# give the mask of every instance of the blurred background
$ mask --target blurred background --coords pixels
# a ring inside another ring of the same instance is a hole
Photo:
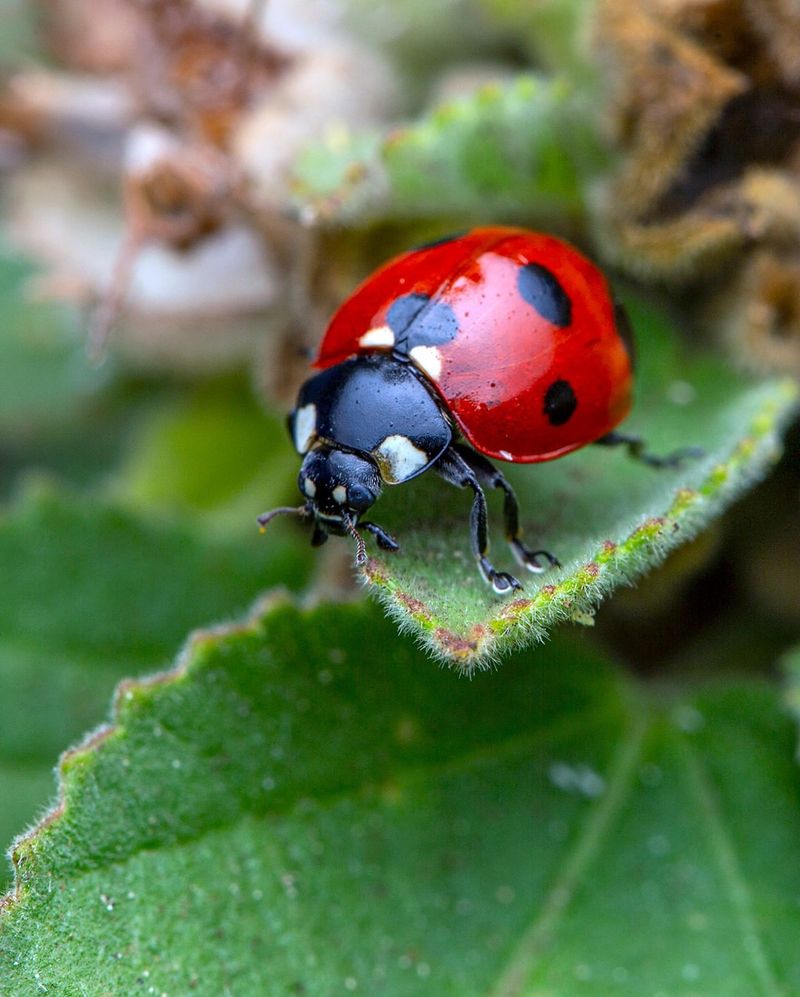
[[[301,535],[288,528],[271,537],[268,560],[252,529],[255,512],[294,498],[296,466],[282,423],[331,311],[374,266],[408,245],[483,221],[547,228],[569,238],[609,269],[616,285],[648,296],[695,345],[758,377],[800,373],[800,11],[781,0],[443,0],[170,0],[1,0],[0,52],[0,839],[8,843],[53,797],[52,769],[59,752],[104,718],[117,680],[168,666],[188,630],[242,613],[260,592],[276,583],[340,597],[353,594],[348,551],[328,549],[312,558]],[[639,585],[616,595],[599,613],[593,638],[643,672],[665,674],[712,659],[732,669],[778,677],[778,662],[800,639],[800,428],[792,427],[778,469],[726,515]]]

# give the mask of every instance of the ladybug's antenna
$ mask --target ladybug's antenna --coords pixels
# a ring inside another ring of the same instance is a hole
[[[287,515],[291,514],[306,518],[309,514],[309,510],[307,504],[299,507],[279,507],[258,516],[257,521],[261,533],[264,533],[269,522],[278,515]]]
[[[356,564],[359,566],[365,565],[367,559],[365,542],[356,529],[350,516],[345,516],[344,521],[345,525],[349,532],[356,542]]]

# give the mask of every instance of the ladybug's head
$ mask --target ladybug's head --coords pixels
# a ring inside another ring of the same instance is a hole
[[[283,506],[257,518],[262,530],[273,517],[280,514],[294,514],[314,520],[313,545],[323,544],[330,533],[337,535],[350,534],[357,542],[357,563],[362,564],[366,559],[366,549],[362,538],[356,529],[359,518],[378,498],[382,489],[381,477],[374,462],[368,458],[324,444],[317,444],[305,455],[298,478],[299,489],[307,501],[297,508]],[[375,524],[365,524],[385,549],[396,549],[396,543]]]
[[[354,524],[358,519],[377,499],[381,492],[381,479],[376,465],[368,458],[325,445],[317,445],[305,455],[298,477],[298,487],[308,501],[309,511],[322,520],[325,527],[333,532],[349,531],[348,520]]]

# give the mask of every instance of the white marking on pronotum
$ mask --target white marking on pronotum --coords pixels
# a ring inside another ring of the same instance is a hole
[[[316,425],[316,408],[314,404],[308,404],[297,410],[294,420],[294,439],[296,448],[299,453],[303,454],[307,452],[315,435]]]
[[[433,379],[437,380],[441,374],[442,366],[442,358],[438,348],[431,346],[416,346],[411,350],[409,355],[419,367]]]
[[[384,347],[391,348],[395,342],[395,336],[388,324],[370,329],[359,338],[359,345],[362,347]]]
[[[384,479],[389,483],[399,483],[406,480],[426,466],[429,462],[429,458],[425,452],[414,446],[408,438],[402,435],[396,434],[385,438],[375,452]]]
[[[334,487],[332,491],[332,496],[336,502],[343,505],[347,499],[347,494],[345,486],[340,484]]]
[[[316,487],[314,481],[309,477],[305,477],[303,483],[303,490],[307,497],[312,498],[316,495]]]

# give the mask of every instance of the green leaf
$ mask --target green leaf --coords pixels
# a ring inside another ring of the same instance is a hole
[[[478,674],[470,683],[433,666],[368,605],[324,606],[309,613],[275,602],[245,626],[194,635],[175,674],[119,688],[114,724],[63,757],[63,799],[57,812],[15,846],[17,891],[6,899],[0,941],[5,987],[12,994],[242,993],[541,994],[787,994],[799,991],[800,777],[793,760],[794,732],[773,688],[754,682],[673,693],[639,685],[578,641],[561,638],[541,653],[519,653],[497,674]]]
[[[590,64],[590,47],[587,40],[591,35],[595,4],[589,0],[537,0],[536,4],[525,0],[480,0],[480,6],[496,29],[501,25],[510,31],[514,41],[529,50],[536,64],[546,66],[549,70],[562,73],[569,72],[571,77],[583,81],[584,85],[596,84],[596,68]]]
[[[468,530],[470,497],[465,493],[442,494],[446,486],[431,474],[393,490],[389,489],[373,516],[399,539],[401,553],[393,555],[374,550],[364,574],[391,614],[404,626],[411,627],[431,652],[471,670],[519,643],[542,640],[555,623],[568,618],[586,621],[604,596],[659,563],[668,551],[697,534],[744,489],[760,478],[780,453],[778,432],[796,403],[797,391],[792,383],[775,381],[750,382],[714,359],[680,357],[676,352],[677,337],[658,311],[631,301],[630,313],[640,341],[636,405],[622,429],[642,435],[655,454],[689,446],[701,446],[707,455],[675,469],[655,470],[629,459],[624,452],[591,446],[559,460],[536,466],[502,466],[519,497],[528,541],[552,551],[565,567],[522,579],[525,589],[518,598],[499,598],[481,581],[470,552]],[[498,567],[514,569],[501,530],[501,502],[490,496],[490,518],[494,524],[493,556]]]
[[[255,401],[251,388],[237,378],[199,385],[182,396],[153,407],[139,425],[125,461],[110,486],[110,492],[120,502],[145,511],[157,511],[190,516],[227,533],[247,534],[252,540],[255,517],[266,508],[295,500],[298,461],[289,445],[284,420],[264,412]]]
[[[5,496],[14,492],[20,474],[29,474],[33,469],[63,476],[73,484],[84,486],[107,474],[123,445],[130,413],[142,404],[142,386],[115,386],[111,364],[96,369],[87,362],[82,332],[67,309],[30,299],[27,290],[34,267],[8,250],[0,237],[0,383],[0,495]]]
[[[94,368],[87,362],[81,331],[70,322],[66,311],[51,304],[26,299],[26,286],[34,271],[32,266],[9,250],[0,238],[0,349],[3,359],[0,369],[0,436],[20,432],[27,436],[44,426],[60,425],[67,413],[72,414],[84,407],[109,381],[109,370]]]
[[[252,520],[250,538],[236,542],[213,541],[189,526],[149,521],[106,503],[42,490],[21,500],[0,521],[0,577],[3,581],[0,611],[0,838],[4,845],[51,795],[51,765],[58,751],[104,717],[111,690],[122,677],[165,666],[191,627],[241,614],[264,588],[280,582],[298,587],[308,576],[307,552],[287,537],[274,536],[269,544],[260,542]]]
[[[450,68],[508,58],[508,37],[503,25],[496,27],[491,19],[483,16],[473,0],[438,0],[437,4],[422,0],[403,0],[403,4],[376,2],[372,0],[346,0],[336,8],[346,32],[380,56],[388,56],[398,69],[398,87],[404,100],[425,98],[438,78]]]
[[[295,165],[296,208],[305,215],[343,222],[372,217],[392,218],[457,216],[461,219],[531,221],[546,224],[583,211],[585,181],[604,162],[594,131],[594,121],[583,98],[562,81],[525,75],[508,84],[486,85],[472,96],[444,104],[416,122],[385,134],[332,132],[325,143],[308,148]]]
[[[782,659],[782,663],[786,679],[786,704],[797,722],[800,722],[800,644],[786,653]]]

